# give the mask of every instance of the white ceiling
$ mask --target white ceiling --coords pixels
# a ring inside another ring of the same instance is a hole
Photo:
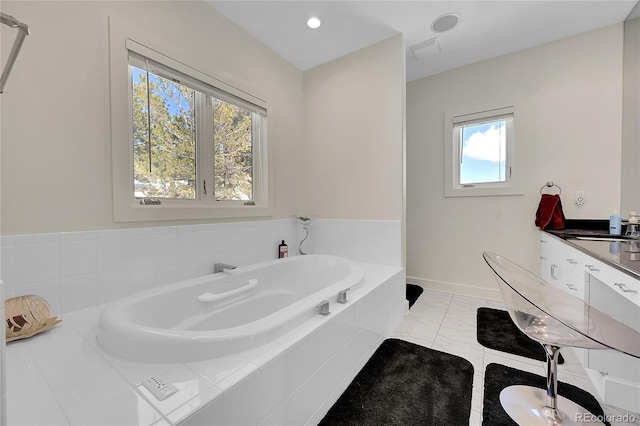
[[[306,70],[398,34],[404,34],[407,47],[407,81],[413,80],[486,59],[528,48],[624,21],[638,0],[573,0],[551,1],[532,0],[490,1],[440,1],[424,0],[402,1],[315,1],[299,0],[295,1],[245,0],[226,1],[206,0],[215,8],[299,69]],[[430,28],[433,19],[447,13],[456,13],[461,19],[456,27],[445,33],[434,33]],[[431,51],[424,59],[417,59],[408,47],[437,36],[442,52]],[[306,18],[312,14],[322,17],[323,27],[313,31],[305,26]]]

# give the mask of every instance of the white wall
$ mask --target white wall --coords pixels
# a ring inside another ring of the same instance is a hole
[[[275,218],[285,218],[302,209],[300,197],[293,195],[304,190],[296,177],[305,169],[298,160],[302,153],[302,73],[203,2],[166,1],[90,2],[20,2],[2,1],[2,11],[30,25],[31,33],[26,39],[1,99],[2,115],[2,155],[1,180],[2,202],[1,229],[3,235],[51,232],[78,231],[158,225],[163,223],[144,223],[114,224],[112,217],[110,124],[109,115],[108,16],[113,15],[148,32],[164,31],[175,45],[191,46],[192,65],[213,75],[259,89],[270,101],[269,140],[273,161],[272,175],[275,200]],[[15,30],[2,26],[3,61],[15,36]]]
[[[539,270],[539,237],[534,221],[542,184],[550,180],[560,185],[565,216],[569,218],[606,218],[620,202],[622,70],[622,23],[610,27],[467,66],[412,82],[407,85],[407,270],[408,280],[433,288],[497,298],[496,286],[481,256],[483,251],[495,251],[534,271]],[[524,196],[444,198],[444,116],[447,111],[473,110],[477,106],[503,106],[516,105],[515,139],[518,146],[525,150],[526,181]],[[573,194],[577,190],[585,191],[586,203],[581,207],[575,206]]]
[[[624,60],[623,85],[622,154],[622,182],[621,193],[623,218],[631,210],[640,211],[640,83],[640,18],[624,21]],[[638,3],[632,13],[636,12],[634,16],[640,14],[640,3]]]
[[[403,207],[403,170],[402,157],[404,141],[404,123],[403,118],[405,79],[405,56],[404,38],[399,35],[303,73],[306,153],[304,161],[307,179],[306,188],[308,215],[334,219],[402,220]]]

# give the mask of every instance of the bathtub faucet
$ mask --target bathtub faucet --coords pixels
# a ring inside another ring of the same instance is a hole
[[[324,315],[328,315],[330,314],[329,301],[323,300],[320,304],[316,306],[316,308],[319,314]]]
[[[214,266],[214,273],[218,273],[227,271],[232,270],[237,268],[237,266],[223,263],[215,263]]]

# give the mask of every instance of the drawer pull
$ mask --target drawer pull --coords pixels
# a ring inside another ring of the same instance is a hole
[[[597,272],[600,271],[599,269],[592,265],[584,265],[591,271]]]
[[[573,264],[578,264],[578,262],[576,260],[568,258],[569,259],[566,259],[568,263]]]
[[[626,284],[622,283],[614,283],[614,285],[619,287],[622,292],[637,293],[639,292],[637,290],[629,289],[626,288]]]
[[[552,264],[550,268],[550,276],[554,279],[558,279],[556,272],[558,268],[558,266]]]
[[[543,260],[548,260],[548,258],[543,256],[540,256],[540,259]]]
[[[566,283],[567,287],[571,290],[574,291],[579,289],[573,285],[569,283]]]

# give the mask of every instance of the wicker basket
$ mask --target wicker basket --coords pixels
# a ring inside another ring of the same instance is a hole
[[[5,316],[6,342],[27,338],[44,331],[48,330],[61,321],[58,317],[51,317],[48,304],[43,298],[35,295],[29,295],[15,297],[5,300]]]

